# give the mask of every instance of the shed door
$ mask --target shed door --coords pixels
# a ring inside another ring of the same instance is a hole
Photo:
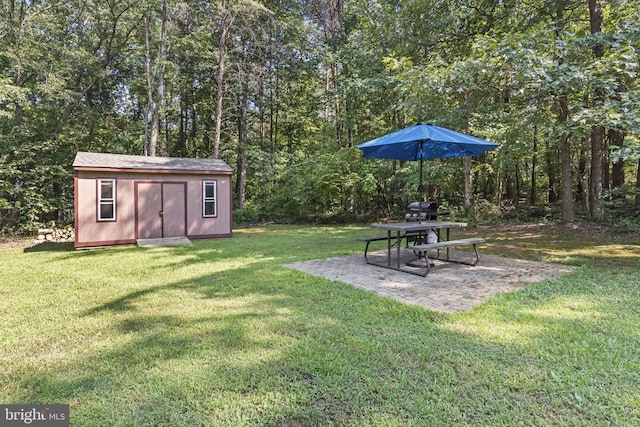
[[[179,237],[186,236],[186,210],[185,183],[166,183],[162,184],[163,204],[163,237]]]
[[[136,182],[136,200],[137,230],[139,239],[144,239],[168,237],[178,237],[186,235],[186,183]]]

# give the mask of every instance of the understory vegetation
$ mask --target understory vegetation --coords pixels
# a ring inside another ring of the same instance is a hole
[[[328,425],[638,425],[640,421],[640,356],[637,350],[640,297],[640,256],[637,233],[616,233],[589,224],[589,228],[554,225],[480,226],[467,231],[488,238],[482,252],[579,266],[574,272],[494,297],[471,311],[450,315],[406,305],[347,285],[282,267],[286,263],[362,252],[356,238],[371,232],[367,225],[337,226],[270,226],[237,229],[231,239],[195,241],[191,246],[146,248],[126,247],[76,252],[70,243],[50,243],[24,248],[0,249],[0,311],[4,319],[0,335],[0,401],[4,403],[69,403],[72,426],[245,425],[285,426]],[[434,272],[424,282],[438,279]]]

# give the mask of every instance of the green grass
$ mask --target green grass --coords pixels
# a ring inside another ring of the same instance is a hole
[[[48,244],[30,249],[0,249],[0,314],[0,403],[70,403],[72,426],[175,426],[442,425],[640,425],[640,263],[634,235],[614,241],[617,248],[604,265],[594,262],[602,242],[567,237],[539,239],[530,236],[518,244],[520,256],[532,259],[552,259],[583,266],[570,274],[495,297],[470,312],[448,315],[408,306],[349,286],[281,267],[284,263],[361,252],[357,236],[373,234],[366,226],[336,227],[273,226],[236,230],[232,239],[197,241],[189,247],[146,248],[127,247],[75,252],[70,244]],[[488,241],[487,252],[512,254],[512,245],[523,233],[482,230]]]

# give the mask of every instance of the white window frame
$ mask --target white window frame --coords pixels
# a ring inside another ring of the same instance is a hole
[[[111,178],[109,179],[97,179],[97,217],[98,221],[116,221],[116,179]],[[110,182],[112,189],[112,198],[104,198],[102,195],[102,185]],[[113,217],[106,217],[106,218],[102,216],[102,205],[113,205]]]
[[[202,194],[202,215],[206,218],[217,217],[217,181],[213,180],[209,180],[207,181],[203,181]],[[207,203],[213,203],[214,214],[206,214],[206,207]],[[207,185],[213,185],[213,197],[207,197],[206,195]]]

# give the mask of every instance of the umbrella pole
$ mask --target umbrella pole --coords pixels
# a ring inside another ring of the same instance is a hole
[[[420,141],[420,153],[419,176],[420,174],[419,181],[419,188],[418,186],[419,194],[419,208],[418,213],[419,223],[423,222],[422,221],[422,206],[424,190],[423,183],[423,145],[424,141]]]

